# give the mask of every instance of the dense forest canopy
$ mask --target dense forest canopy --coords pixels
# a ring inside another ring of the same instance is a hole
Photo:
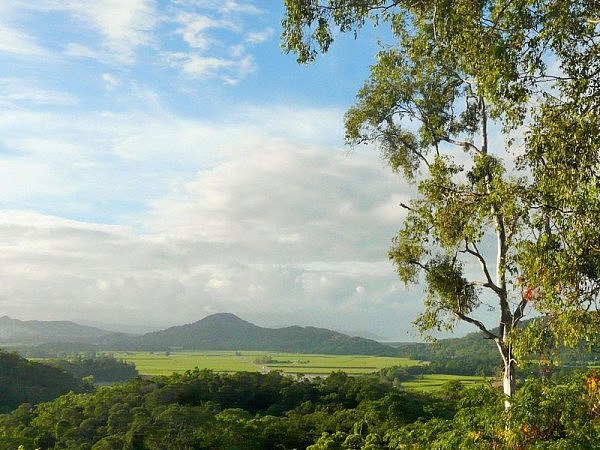
[[[404,283],[425,283],[425,310],[416,320],[417,327],[425,334],[454,327],[458,319],[474,325],[495,343],[504,364],[503,383],[506,396],[515,394],[514,372],[519,351],[543,348],[553,337],[568,345],[597,339],[600,321],[598,297],[600,286],[600,176],[600,9],[597,0],[562,2],[543,0],[445,0],[421,1],[385,0],[287,0],[282,37],[284,51],[294,52],[301,63],[310,62],[331,46],[338,31],[359,33],[368,20],[392,32],[393,41],[383,43],[367,81],[357,95],[356,105],[346,113],[346,136],[349,144],[376,144],[392,168],[418,187],[418,195],[404,207],[407,215],[389,253]],[[518,332],[518,324],[528,311],[546,316],[524,332]],[[498,332],[481,321],[480,311],[488,308],[496,311]],[[474,264],[480,265],[478,274],[467,268]],[[492,235],[497,245],[486,245]]]
[[[309,449],[313,450],[454,449],[542,448],[547,449],[571,448],[592,449],[600,439],[599,373],[575,374],[559,383],[531,381],[519,390],[513,400],[514,409],[503,413],[499,391],[487,384],[467,389],[458,382],[449,383],[436,393],[426,394],[398,389],[392,381],[393,371],[357,378],[338,372],[317,380],[294,380],[275,372],[267,374],[251,373],[220,374],[199,370],[193,370],[184,374],[147,380],[138,379],[112,387],[102,387],[92,394],[68,394],[53,401],[35,406],[24,404],[10,414],[0,416],[0,447],[7,450],[63,448],[108,449]],[[505,414],[506,422],[496,420],[499,414]],[[508,430],[506,423],[514,425]]]

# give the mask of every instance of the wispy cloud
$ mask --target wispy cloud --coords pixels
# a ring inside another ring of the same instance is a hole
[[[181,35],[184,41],[191,47],[198,50],[207,50],[211,44],[211,38],[207,36],[206,32],[211,29],[223,29],[236,30],[237,28],[233,22],[226,20],[217,20],[204,15],[186,13],[178,16],[175,21],[182,25],[175,32]]]
[[[166,55],[171,65],[180,69],[184,75],[194,78],[203,78],[218,77],[231,84],[235,84],[255,70],[256,65],[253,57],[248,54],[237,59],[206,56],[190,53],[178,52],[167,54]]]
[[[260,14],[263,10],[256,6],[256,1],[219,0],[173,0],[176,4],[189,7],[196,7],[215,10],[223,14],[239,13],[248,14]]]
[[[179,2],[180,7],[190,9],[181,11],[172,19],[177,25],[176,33],[180,35],[185,44],[189,47],[189,51],[164,52],[171,66],[178,67],[184,75],[196,78],[207,78],[214,77],[219,78],[233,85],[255,71],[257,66],[255,60],[249,52],[247,46],[256,45],[266,41],[272,36],[273,31],[270,27],[262,31],[246,31],[247,25],[239,16],[250,14],[261,14],[260,10],[251,4],[232,1],[226,2],[198,1],[194,2]],[[224,53],[228,48],[229,56]]]
[[[272,37],[274,33],[274,29],[270,28],[260,31],[250,32],[245,36],[245,41],[250,44],[258,44],[268,40]]]
[[[153,32],[159,21],[159,17],[154,0],[68,0],[66,1],[49,1],[39,8],[43,9],[64,11],[74,18],[95,30],[102,38],[102,50],[109,52],[112,57],[121,62],[131,62],[134,58],[136,48],[153,43]],[[89,48],[89,45],[75,42],[70,45],[70,55],[78,54],[75,50]],[[98,49],[92,49],[91,51],[79,52],[81,56],[90,56],[103,53]]]
[[[100,75],[102,79],[105,83],[105,85],[108,90],[112,90],[113,89],[121,84],[121,82],[118,77],[110,73],[104,73]]]
[[[255,14],[259,14],[263,11],[252,3],[248,2],[241,2],[233,0],[227,0],[218,3],[221,3],[218,7],[221,12],[225,13],[229,13],[236,12],[234,13]],[[217,3],[213,1],[213,4]]]
[[[8,53],[16,56],[29,57],[49,57],[51,53],[37,43],[34,37],[19,29],[0,22],[0,52]]]
[[[71,94],[63,91],[45,89],[32,86],[20,79],[12,78],[4,78],[0,80],[0,102],[11,103],[15,104],[28,103],[43,105],[68,106],[77,104],[79,102],[78,98]]]

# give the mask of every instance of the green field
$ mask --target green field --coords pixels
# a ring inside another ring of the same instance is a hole
[[[342,370],[350,374],[360,374],[374,372],[382,368],[396,365],[407,366],[419,364],[420,362],[404,358],[344,355],[316,355],[277,353],[254,351],[179,351],[166,354],[162,352],[112,352],[115,358],[122,359],[129,362],[133,362],[141,375],[169,375],[174,372],[182,373],[195,367],[222,372],[253,371],[264,372],[277,370],[288,373],[311,375],[325,375],[335,371]],[[259,361],[269,359],[269,362]]]
[[[486,380],[480,376],[449,375],[441,374],[425,374],[423,375],[418,375],[413,379],[408,381],[402,382],[402,387],[409,389],[423,391],[427,392],[436,390],[449,381],[456,380],[466,384],[478,384],[482,383]]]
[[[286,373],[313,376],[325,376],[334,371],[341,371],[355,375],[372,373],[389,366],[411,366],[421,364],[421,362],[403,358],[350,355],[317,355],[278,353],[255,351],[179,351],[166,354],[162,352],[113,352],[114,357],[134,363],[140,374],[149,376],[182,373],[195,367],[221,372],[232,372],[245,371],[266,372],[276,370]],[[410,389],[426,391],[435,390],[450,380],[458,380],[465,383],[482,383],[482,377],[433,374],[416,375],[413,380],[403,382],[402,386]]]

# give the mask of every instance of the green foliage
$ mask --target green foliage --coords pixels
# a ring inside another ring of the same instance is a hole
[[[124,381],[139,376],[134,364],[128,363],[108,355],[103,355],[92,358],[88,358],[80,356],[68,360],[56,359],[48,360],[46,363],[62,369],[72,374],[78,378],[82,378],[92,376],[93,381],[106,382]]]
[[[33,448],[33,441],[41,448],[207,448],[216,449],[237,448],[250,449],[279,448],[304,448],[316,442],[323,433],[335,434],[337,430],[345,434],[357,434],[361,441],[376,443],[377,439],[368,437],[371,430],[375,431],[384,423],[407,423],[419,417],[430,417],[437,408],[432,396],[395,392],[391,384],[374,377],[353,378],[338,372],[322,380],[294,380],[277,373],[264,375],[256,373],[216,374],[208,371],[194,370],[184,374],[158,378],[152,381],[134,380],[125,384],[98,388],[94,394],[68,394],[48,403],[40,404],[33,408],[24,405],[9,415],[0,416],[0,436],[5,436],[5,442],[20,442],[28,449]]]
[[[398,389],[389,382],[375,377],[350,377],[340,372],[312,381],[291,379],[276,373],[265,375],[252,373],[218,374],[208,371],[194,370],[185,374],[148,380],[135,379],[124,384],[98,388],[95,393],[81,394],[69,393],[53,401],[35,406],[22,405],[9,414],[0,415],[0,441],[3,449],[16,450],[22,445],[24,450],[58,448],[127,449],[267,449],[286,448],[383,450],[388,449],[491,449],[594,448],[600,437],[600,375],[597,370],[575,374],[559,380],[527,380],[513,397],[511,409],[504,410],[501,402],[502,394],[498,389],[486,384],[468,388],[459,383],[449,382],[438,394],[420,394]]]
[[[0,413],[9,411],[23,403],[34,404],[51,400],[70,391],[83,391],[85,387],[82,382],[63,370],[40,363],[28,361],[15,353],[11,353],[0,350]]]
[[[421,1],[369,0],[287,0],[282,37],[284,51],[296,53],[300,62],[309,62],[331,45],[337,32],[359,32],[368,20],[391,31],[392,37],[382,47],[355,104],[346,114],[346,138],[350,144],[376,143],[393,170],[402,172],[407,181],[418,186],[418,195],[404,207],[408,213],[389,253],[404,283],[426,282],[425,309],[415,323],[424,334],[453,327],[457,319],[473,324],[496,343],[503,365],[505,394],[513,395],[516,358],[553,341],[570,346],[598,340],[600,325],[599,297],[600,293],[600,125],[600,33],[597,0],[566,1],[446,0]],[[533,339],[533,334],[515,332],[518,323],[529,309],[545,315],[543,339]],[[497,312],[498,330],[494,332],[476,316],[482,304],[477,289],[485,289]],[[520,144],[517,168],[506,164],[513,156],[510,148],[517,138]],[[473,262],[482,268],[479,275],[462,269]],[[491,127],[502,132],[502,139],[492,139]],[[487,242],[492,235],[497,241],[494,249]]]

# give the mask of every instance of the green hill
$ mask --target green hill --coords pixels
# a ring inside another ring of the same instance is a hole
[[[350,354],[394,356],[398,353],[394,348],[369,339],[348,336],[341,333],[322,328],[294,326],[276,329],[259,327],[232,314],[222,313],[212,315],[193,323],[133,337],[110,338],[105,341],[105,345],[115,349],[119,348],[135,350],[165,350],[171,348],[211,350],[253,350],[301,353]]]
[[[81,325],[68,321],[23,321],[5,316],[0,317],[0,342],[5,343],[35,344],[49,342],[78,342],[85,343],[95,342],[101,337],[112,333],[95,327]]]
[[[0,413],[8,412],[23,403],[35,404],[40,402],[49,401],[70,391],[83,391],[83,384],[72,375],[61,369],[37,362],[31,362],[21,357],[17,354],[0,350]]]

